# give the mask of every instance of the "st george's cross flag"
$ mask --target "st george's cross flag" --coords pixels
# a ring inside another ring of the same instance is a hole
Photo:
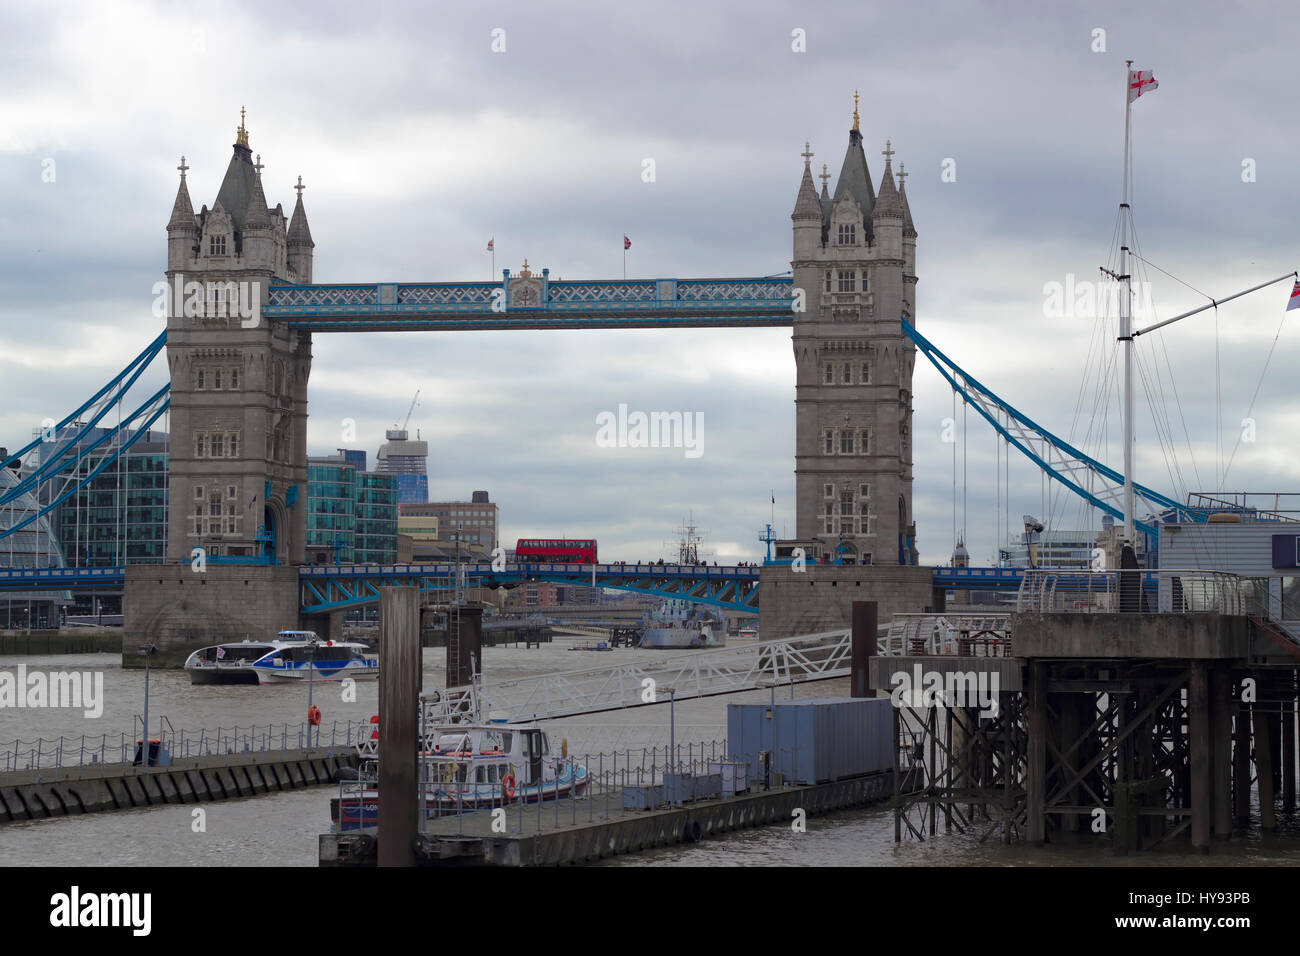
[[[1300,308],[1300,281],[1297,281],[1294,286],[1287,306],[1286,311]]]
[[[1159,87],[1151,71],[1130,70],[1128,85],[1128,102],[1133,102],[1144,93],[1153,91]]]
[[[629,249],[631,245],[630,239],[626,235],[623,237],[624,247],[625,250]]]
[[[494,238],[490,239],[487,245],[487,251],[494,251]]]

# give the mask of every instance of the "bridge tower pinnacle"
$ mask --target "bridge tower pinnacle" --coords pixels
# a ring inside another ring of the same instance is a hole
[[[190,168],[182,158],[180,184],[167,231],[167,352],[171,383],[167,562],[189,562],[194,547],[202,547],[208,556],[271,560],[282,565],[303,561],[305,537],[307,388],[311,362],[311,334],[288,329],[262,316],[270,282],[311,283],[312,242],[300,190],[290,225],[281,205],[269,207],[263,188],[261,157],[254,164],[243,109],[230,160],[213,205],[194,213],[185,176]]]
[[[876,192],[863,149],[856,99],[847,148],[833,195],[813,188],[808,149],[793,215],[793,287],[804,290],[806,310],[795,315],[792,339],[796,362],[796,541],[813,558],[844,564],[916,565],[918,560],[912,514],[912,374],[916,349],[902,333],[901,320],[914,321],[915,231],[904,191],[894,183],[892,142],[885,141],[885,167]]]

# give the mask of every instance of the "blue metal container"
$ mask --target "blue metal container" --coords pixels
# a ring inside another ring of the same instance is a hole
[[[889,698],[825,698],[777,702],[772,704],[732,704],[728,706],[728,740],[729,758],[747,763],[752,784],[763,784],[762,752],[769,752],[772,770],[788,782],[802,784],[822,783],[892,769],[892,708]]]
[[[664,799],[670,803],[683,803],[697,800],[718,798],[722,792],[722,773],[704,774],[682,773],[665,773],[663,793]]]
[[[627,785],[622,788],[623,808],[647,810],[661,806],[665,802],[664,795],[664,786],[660,784],[653,785],[643,784],[641,785]]]

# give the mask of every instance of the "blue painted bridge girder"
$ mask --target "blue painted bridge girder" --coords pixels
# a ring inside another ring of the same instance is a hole
[[[601,564],[594,566],[578,564],[507,564],[498,572],[488,563],[461,565],[469,586],[515,586],[531,581],[602,587],[641,593],[664,599],[678,599],[739,613],[758,613],[758,567]],[[376,603],[381,586],[415,586],[430,594],[448,594],[454,585],[455,568],[449,564],[431,565],[349,565],[304,567],[300,569],[300,608],[303,613],[323,613]]]
[[[30,569],[26,568],[0,569],[0,592],[11,591],[66,590],[102,589],[109,590],[122,588],[125,578],[124,568],[120,566],[104,566],[99,567]]]
[[[932,568],[932,582],[934,587],[955,590],[1019,590],[1026,569],[1009,567],[961,567],[937,566]],[[1063,582],[1068,585],[1070,590],[1105,590],[1108,586],[1106,577],[1083,570],[1060,569],[1059,573]],[[1145,571],[1143,575],[1143,587],[1152,592],[1157,588],[1158,576],[1155,571]]]
[[[294,328],[316,332],[445,330],[736,327],[787,327],[793,324],[794,291],[791,277],[688,279],[552,281],[544,274],[532,278],[542,286],[535,302],[514,292],[509,276],[500,282],[376,283],[350,285],[270,285],[263,315]]]
[[[705,604],[740,613],[756,613],[759,609],[759,567],[596,564],[595,586]],[[376,603],[381,586],[416,586],[428,593],[450,592],[455,572],[452,565],[362,565],[304,566],[299,569],[301,612],[323,613]],[[123,587],[125,574],[122,566],[32,569],[0,569],[0,591],[109,590]],[[468,583],[473,586],[517,585],[531,581],[590,586],[593,582],[591,564],[507,564],[502,571],[493,571],[491,564],[462,565]],[[1025,572],[1021,568],[933,567],[932,580],[936,589],[1017,591]],[[1143,586],[1154,590],[1158,576],[1149,570],[1143,574]]]

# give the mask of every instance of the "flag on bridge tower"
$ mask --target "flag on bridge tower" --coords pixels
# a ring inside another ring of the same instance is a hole
[[[1145,92],[1153,91],[1158,88],[1158,84],[1153,75],[1153,71],[1129,70],[1128,102],[1133,102]]]
[[[489,240],[487,247],[487,251],[494,252],[494,238]]]
[[[1294,286],[1288,303],[1286,311],[1300,308],[1300,281],[1297,281]]]
[[[625,235],[623,238],[624,248],[626,250],[630,248],[631,242],[629,238]]]

